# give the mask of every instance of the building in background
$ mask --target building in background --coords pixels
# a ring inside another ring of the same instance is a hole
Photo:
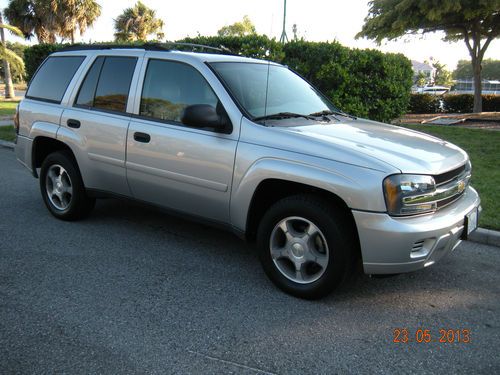
[[[455,80],[450,92],[458,94],[474,94],[474,85],[473,87],[474,82],[472,78],[468,79],[461,79]],[[500,95],[500,80],[482,80],[482,94]]]
[[[425,76],[426,84],[433,84],[436,71],[434,67],[426,63],[419,62],[414,60],[411,60],[413,72],[414,72],[414,82],[418,82],[417,81],[421,76]]]

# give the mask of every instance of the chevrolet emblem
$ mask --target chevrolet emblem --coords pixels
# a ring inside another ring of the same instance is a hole
[[[462,193],[465,189],[465,182],[463,181],[459,181],[457,187],[459,193]]]

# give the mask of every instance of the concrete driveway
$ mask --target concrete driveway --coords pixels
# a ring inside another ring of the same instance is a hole
[[[38,182],[16,162],[12,150],[0,149],[0,373],[58,373],[263,374],[406,373],[500,373],[500,248],[463,243],[452,255],[433,267],[415,273],[384,279],[376,279],[363,276],[326,299],[310,302],[284,295],[266,279],[251,246],[226,233],[166,215],[153,209],[113,200],[100,201],[89,219],[75,223],[61,222],[50,216],[39,195]],[[439,329],[470,330],[470,343],[393,343],[395,328],[407,328],[414,341],[417,328],[429,329],[433,339],[439,339]]]

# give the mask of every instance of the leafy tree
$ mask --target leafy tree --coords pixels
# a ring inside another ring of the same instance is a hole
[[[434,82],[436,85],[445,86],[451,86],[453,82],[452,81],[452,73],[447,69],[445,64],[443,64],[438,61],[434,61],[433,60],[432,65],[436,70],[434,78]]]
[[[482,65],[482,77],[485,79],[496,80],[500,80],[500,60],[484,59]],[[473,73],[471,65],[469,61],[465,60],[460,60],[458,63],[456,68],[453,73],[453,79],[469,79],[473,77]]]
[[[481,87],[481,65],[486,51],[492,40],[500,36],[500,0],[446,0],[436,1],[394,0],[371,0],[369,13],[365,20],[365,24],[357,37],[366,37],[381,42],[385,39],[396,39],[408,33],[425,33],[439,31],[444,31],[446,41],[464,40],[470,55],[474,77],[474,112],[481,112],[482,108]]]
[[[153,34],[157,40],[164,39],[164,34],[162,31],[164,24],[162,20],[156,17],[156,11],[149,8],[140,1],[139,1],[131,8],[126,8],[118,18],[114,20],[115,36],[115,40],[120,42],[145,41]]]
[[[256,28],[247,15],[246,14],[241,22],[236,22],[231,25],[225,26],[218,30],[217,34],[221,37],[236,36],[240,36],[238,37],[249,35],[256,35]]]
[[[11,65],[16,67],[18,69],[24,69],[24,64],[22,59],[16,53],[6,47],[5,35],[4,31],[5,29],[19,36],[23,36],[22,31],[17,28],[13,26],[9,25],[3,23],[3,17],[0,12],[0,37],[1,41],[0,48],[0,57],[3,62],[3,68],[5,88],[5,98],[13,98],[15,95],[12,81],[12,77],[10,67]]]
[[[57,34],[63,38],[69,38],[74,44],[76,31],[78,28],[80,36],[84,34],[87,28],[91,26],[101,14],[101,7],[95,0],[59,0],[55,2],[57,8],[56,11],[57,20],[56,24],[57,30]]]
[[[416,86],[422,87],[426,85],[427,83],[428,78],[425,73],[421,72],[419,72],[416,78],[415,83],[418,85]]]

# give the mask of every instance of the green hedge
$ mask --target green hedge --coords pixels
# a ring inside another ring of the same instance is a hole
[[[500,95],[484,95],[482,96],[483,100],[483,111],[486,112],[500,112]]]
[[[408,109],[409,113],[417,114],[421,114],[432,113],[440,112],[440,102],[442,99],[442,97],[434,95],[428,94],[411,94],[410,99],[410,103]]]
[[[249,35],[241,37],[233,36],[224,37],[216,36],[201,36],[193,38],[185,38],[177,41],[183,43],[192,43],[220,48],[221,46],[228,49],[232,52],[243,56],[261,59],[266,59],[278,62],[282,62],[284,58],[283,46],[274,39],[270,39],[264,35]],[[184,48],[176,46],[176,49],[184,49]]]
[[[471,94],[449,94],[443,96],[444,104],[444,112],[451,113],[469,113],[473,112],[473,108],[474,96]]]
[[[41,63],[43,62],[48,55],[66,46],[62,44],[39,44],[28,47],[24,51],[24,58],[26,74],[26,81],[29,82]]]
[[[449,94],[442,96],[437,96],[429,94],[412,94],[410,98],[410,104],[408,112],[416,114],[433,113],[469,113],[473,112],[473,94]],[[500,112],[500,95],[483,95],[483,112]]]
[[[331,99],[334,104],[345,111],[359,116],[381,121],[388,121],[399,116],[405,112],[409,102],[410,88],[412,84],[412,71],[410,61],[401,54],[385,54],[375,50],[367,50],[349,49],[335,42],[331,43],[298,41],[289,43],[284,46],[286,64],[310,81]]]
[[[402,115],[406,111],[410,98],[410,88],[412,84],[412,72],[410,60],[400,54],[393,54],[372,50],[349,49],[336,42],[316,42],[294,41],[284,45],[261,34],[241,37],[206,37],[184,38],[178,42],[201,44],[218,47],[223,46],[236,53],[244,56],[270,60],[285,64],[303,76],[330,98],[335,105],[347,112],[363,117],[387,122]],[[46,56],[50,53],[64,46],[62,45],[36,45],[26,49],[25,57],[28,80]]]

